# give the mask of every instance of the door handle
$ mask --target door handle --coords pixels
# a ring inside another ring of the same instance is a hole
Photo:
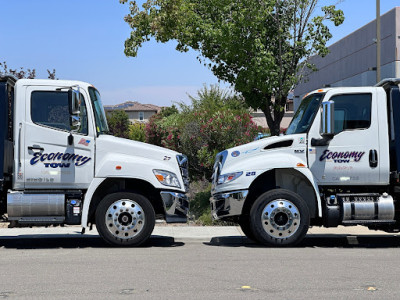
[[[31,151],[35,150],[44,151],[44,148],[41,147],[37,145],[32,145],[34,146],[28,146],[28,150],[32,150]]]
[[[370,150],[369,157],[369,161],[371,169],[372,168],[374,168],[378,166],[378,157],[377,150]]]

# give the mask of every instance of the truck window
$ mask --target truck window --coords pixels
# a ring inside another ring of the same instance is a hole
[[[325,94],[320,93],[318,94],[314,94],[310,95],[303,99],[292,120],[289,126],[286,131],[287,136],[288,135],[292,134],[307,133],[311,125],[320,106],[320,104]]]
[[[93,87],[89,87],[89,94],[93,108],[93,110],[95,118],[97,134],[105,134],[109,133],[109,130],[105,114],[104,107],[101,100],[99,92],[94,88]]]
[[[365,129],[370,127],[371,121],[371,112],[372,94],[343,94],[341,95],[336,95],[331,98],[335,103],[335,134],[346,130]]]
[[[68,102],[68,93],[64,91],[34,91],[31,95],[31,118],[34,123],[48,127],[69,131],[71,130],[70,123],[70,118]],[[81,111],[80,115],[81,121],[81,127],[78,131],[78,133],[88,135],[87,116],[87,112],[84,99],[81,93]]]

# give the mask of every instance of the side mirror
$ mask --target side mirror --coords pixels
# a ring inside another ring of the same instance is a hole
[[[322,103],[322,129],[321,136],[322,134],[322,139],[318,139],[312,138],[311,141],[311,146],[328,146],[331,140],[333,139],[335,131],[334,105],[334,101],[328,101]]]
[[[70,121],[71,131],[75,131],[79,130],[81,124],[79,114],[80,116],[80,96],[79,87],[77,90],[71,89],[68,90],[68,100],[70,117]]]
[[[334,101],[328,101],[322,103],[322,130],[321,135],[324,136],[329,136],[332,138],[334,134],[335,130],[335,126],[334,107]]]
[[[80,94],[79,89],[77,90],[69,89],[68,92],[68,97],[69,111],[70,115],[79,115],[80,113]]]

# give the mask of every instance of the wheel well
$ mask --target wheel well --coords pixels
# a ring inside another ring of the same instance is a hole
[[[146,197],[150,201],[153,206],[156,215],[164,215],[165,213],[164,208],[160,194],[151,184],[146,181],[138,179],[122,178],[109,178],[104,181],[100,185],[95,192],[90,203],[88,219],[88,223],[95,224],[95,212],[98,205],[103,198],[107,195],[112,193],[121,192],[133,192],[138,193]]]
[[[315,218],[317,215],[317,200],[314,189],[309,180],[300,172],[294,169],[275,169],[266,172],[256,178],[249,188],[249,193],[244,204],[242,215],[248,215],[253,204],[260,195],[272,189],[281,188],[289,190],[299,195],[306,203],[309,209],[310,214],[310,218]]]

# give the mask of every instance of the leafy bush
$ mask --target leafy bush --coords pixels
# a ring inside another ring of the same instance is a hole
[[[226,226],[227,225],[235,225],[233,222],[223,221],[220,220],[216,221],[212,219],[210,203],[209,200],[211,196],[211,185],[209,181],[205,179],[201,179],[197,181],[191,182],[190,187],[189,198],[191,199],[190,204],[189,218],[195,222],[196,224],[205,226],[214,225]]]
[[[130,124],[129,122],[129,118],[126,112],[122,110],[116,110],[114,111],[113,111],[109,114],[107,114],[107,122],[109,126],[110,132],[113,135],[119,137],[125,138],[129,138],[129,128]]]
[[[190,96],[192,105],[180,104],[180,111],[171,112],[167,115],[159,114],[152,117],[146,127],[146,142],[165,147],[181,152],[188,156],[190,167],[190,172],[192,179],[196,179],[205,178],[210,179],[213,165],[216,154],[222,150],[252,141],[257,134],[265,130],[258,126],[253,122],[246,106],[241,98],[222,90],[216,86],[212,86],[209,88],[205,87],[197,93],[197,98]]]
[[[145,130],[146,125],[142,123],[137,122],[133,123],[135,124],[129,125],[129,137],[130,139],[142,142],[145,142],[146,139]]]
[[[259,129],[252,121],[249,113],[237,111],[228,108],[213,113],[207,110],[194,113],[195,119],[186,125],[182,133],[181,142],[184,153],[189,156],[191,170],[196,174],[210,178],[216,154],[222,150],[252,141],[259,131]]]
[[[199,181],[191,183],[190,188],[190,194],[189,196],[191,200],[190,205],[190,218],[194,220],[197,223],[201,225],[212,225],[213,223],[212,216],[211,218],[210,204],[209,200],[211,196],[211,184],[206,180],[199,180]]]

